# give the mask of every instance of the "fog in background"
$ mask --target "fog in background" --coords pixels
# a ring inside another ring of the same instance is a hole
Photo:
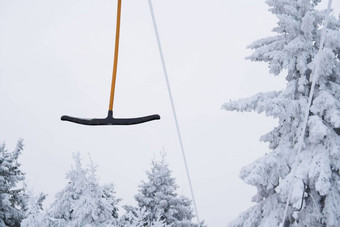
[[[141,180],[146,180],[145,171],[150,169],[152,158],[160,159],[160,152],[164,151],[179,188],[178,193],[191,197],[157,47],[147,0],[123,0],[120,51],[114,108],[114,116],[119,117],[136,117],[157,113],[161,115],[161,120],[133,126],[88,127],[60,121],[60,116],[65,114],[80,117],[105,117],[108,109],[111,80],[116,12],[116,0],[0,0],[0,142],[6,142],[8,150],[13,150],[18,139],[23,137],[25,148],[20,160],[29,186],[37,193],[43,192],[48,194],[46,207],[66,184],[65,175],[72,163],[72,153],[80,152],[85,165],[89,163],[89,154],[94,163],[98,165],[98,174],[101,183],[114,183],[118,198],[122,198],[120,205],[135,204],[134,198]],[[252,162],[269,151],[267,144],[259,142],[259,137],[276,126],[276,120],[254,113],[232,113],[221,110],[221,105],[227,101],[250,96],[260,92],[283,89],[285,85],[284,73],[276,78],[269,74],[267,65],[263,63],[253,63],[244,59],[252,52],[245,47],[256,40],[270,35],[277,21],[263,1],[189,0],[154,0],[153,3],[175,102],[200,217],[210,226],[224,226],[241,212],[251,206],[251,198],[257,190],[243,182],[238,177],[241,167]],[[333,8],[339,14],[340,2],[334,1]],[[324,0],[320,8],[327,8]]]

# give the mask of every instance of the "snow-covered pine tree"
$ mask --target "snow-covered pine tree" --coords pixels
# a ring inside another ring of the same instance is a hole
[[[147,171],[146,173],[148,178],[147,182],[142,182],[139,186],[139,193],[135,197],[138,204],[137,210],[142,211],[145,216],[143,221],[148,227],[152,223],[163,220],[166,225],[177,226],[198,226],[190,222],[194,216],[191,206],[191,201],[187,198],[183,196],[180,196],[175,192],[178,187],[175,183],[175,179],[171,175],[171,171],[169,168],[164,155],[162,155],[162,159],[159,163],[153,159],[152,164],[151,172]]]
[[[75,167],[69,171],[66,177],[69,182],[63,190],[56,195],[56,199],[51,206],[47,214],[49,222],[49,226],[109,226],[113,226],[117,224],[118,212],[117,205],[119,201],[115,195],[114,187],[112,184],[100,186],[95,173],[97,169],[92,165],[88,168],[83,168],[81,164],[79,153],[74,155]]]
[[[47,226],[47,224],[43,211],[43,204],[42,204],[46,197],[46,194],[41,193],[37,196],[33,194],[32,190],[27,189],[27,187],[25,187],[26,194],[26,198],[25,217],[22,221],[20,226],[23,227],[33,227],[31,226],[38,227],[43,227]]]
[[[251,111],[264,112],[268,115],[278,119],[279,125],[267,134],[261,137],[261,141],[269,142],[269,146],[272,151],[241,170],[240,176],[246,183],[257,187],[258,193],[252,198],[257,204],[239,216],[230,226],[278,226],[282,221],[289,192],[292,192],[285,226],[340,226],[340,140],[339,135],[340,129],[340,19],[330,16],[328,25],[326,30],[324,46],[320,48],[321,36],[326,15],[326,11],[319,11],[315,7],[321,0],[267,0],[270,10],[279,19],[278,26],[273,30],[277,35],[259,40],[249,46],[256,51],[249,57],[250,60],[267,62],[271,73],[275,75],[286,73],[287,86],[284,90],[258,94],[250,98],[235,101],[224,104],[223,108],[230,111]],[[307,103],[313,79],[311,75],[316,75],[316,82],[312,104],[310,108],[306,132],[303,136],[302,148],[298,154],[298,139],[302,132],[304,115],[308,107]]]
[[[161,218],[159,215],[155,216],[156,220],[150,221],[152,222],[148,221],[148,217],[150,216],[149,211],[148,212],[145,208],[143,209],[138,209],[131,207],[127,206],[123,207],[126,209],[126,213],[119,218],[119,222],[118,226],[121,227],[146,227],[144,226],[153,227],[169,227],[173,225],[165,225],[164,220],[160,220]]]
[[[24,201],[24,193],[23,189],[20,184],[24,179],[24,173],[20,169],[20,165],[18,161],[18,157],[23,149],[23,141],[19,140],[15,149],[13,152],[8,152],[6,149],[5,144],[0,145],[0,226],[20,226],[21,221],[24,217],[24,213],[23,209],[25,205]]]

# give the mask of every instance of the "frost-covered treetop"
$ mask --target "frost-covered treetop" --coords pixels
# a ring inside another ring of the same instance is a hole
[[[289,81],[294,78],[299,78],[303,75],[309,75],[311,70],[309,65],[319,49],[322,25],[325,15],[325,11],[317,11],[314,5],[321,1],[299,0],[266,0],[267,4],[271,7],[269,10],[279,18],[278,26],[272,30],[277,33],[277,35],[259,40],[250,45],[248,48],[255,49],[254,53],[248,57],[253,61],[263,61],[269,63],[270,72],[277,76],[285,68],[288,72],[287,80]],[[339,28],[339,21],[332,17],[328,28],[325,46],[325,49],[338,49],[340,45],[340,36],[337,31]],[[336,67],[331,60],[331,64],[327,66],[328,72],[325,76],[330,76],[331,70]],[[331,58],[335,56],[329,53]]]
[[[20,164],[18,160],[20,154],[23,149],[23,141],[24,140],[20,139],[17,144],[15,150],[12,152],[8,152],[6,149],[5,144],[0,144],[0,226],[15,226],[19,225],[21,221],[24,217],[25,197],[23,189],[21,183],[24,179],[24,174],[20,168]]]
[[[55,226],[87,226],[85,225],[94,226],[111,226],[116,224],[118,216],[118,210],[117,205],[120,200],[116,198],[113,184],[103,185],[99,185],[96,173],[96,168],[93,164],[88,168],[83,168],[81,162],[79,153],[74,156],[75,164],[67,174],[66,177],[68,183],[61,192],[56,195],[56,199],[48,211],[46,218],[52,222],[48,225]]]
[[[171,177],[171,171],[168,166],[163,155],[161,162],[153,161],[151,171],[146,172],[148,179],[147,181],[143,181],[139,186],[139,193],[135,197],[138,204],[138,210],[142,210],[146,215],[143,220],[149,224],[155,221],[163,221],[165,225],[178,226],[196,226],[190,221],[194,217],[191,205],[191,201],[187,198],[183,196],[179,196],[176,191],[178,187],[175,182],[175,178]]]

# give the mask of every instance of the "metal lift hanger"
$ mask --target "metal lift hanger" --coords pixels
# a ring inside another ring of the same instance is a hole
[[[114,118],[112,109],[113,109],[114,94],[115,90],[115,86],[117,71],[118,57],[119,41],[120,29],[121,7],[121,0],[118,0],[117,13],[116,35],[115,44],[114,62],[113,67],[112,79],[110,99],[109,109],[108,114],[106,118],[101,118],[85,119],[68,116],[65,115],[61,117],[61,120],[79,124],[92,126],[107,125],[131,125],[138,124],[154,120],[158,120],[161,118],[158,114],[141,117],[135,118]]]

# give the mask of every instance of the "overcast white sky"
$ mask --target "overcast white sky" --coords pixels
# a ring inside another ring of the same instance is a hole
[[[118,197],[122,198],[120,205],[134,204],[133,196],[137,193],[138,185],[144,178],[153,157],[159,157],[159,152],[165,150],[171,168],[179,186],[179,192],[189,197],[189,189],[171,110],[148,7],[147,0],[123,0],[120,54],[114,112],[116,117],[135,117],[157,113],[161,115],[162,120],[134,126],[88,127],[60,121],[60,116],[64,114],[81,117],[104,117],[107,113],[112,67],[116,10],[116,0],[0,0],[0,142],[6,142],[9,150],[13,149],[18,138],[24,138],[25,149],[21,158],[22,167],[27,174],[28,185],[36,191],[48,193],[47,203],[52,201],[56,192],[60,191],[66,184],[65,173],[70,169],[73,152],[81,152],[84,164],[89,163],[88,153],[99,167],[98,174],[102,183],[114,182]],[[153,0],[155,11],[168,69],[200,216],[210,226],[224,226],[251,205],[251,198],[255,193],[255,189],[238,179],[240,168],[269,151],[267,145],[259,142],[259,137],[271,129],[277,121],[252,113],[232,113],[221,110],[221,105],[228,100],[251,96],[258,92],[282,89],[285,85],[284,76],[274,77],[268,73],[267,66],[261,63],[253,63],[244,59],[251,52],[245,47],[257,39],[268,36],[277,19],[269,13],[263,0],[239,1],[213,0]],[[340,1],[334,1],[333,8],[339,13]]]

